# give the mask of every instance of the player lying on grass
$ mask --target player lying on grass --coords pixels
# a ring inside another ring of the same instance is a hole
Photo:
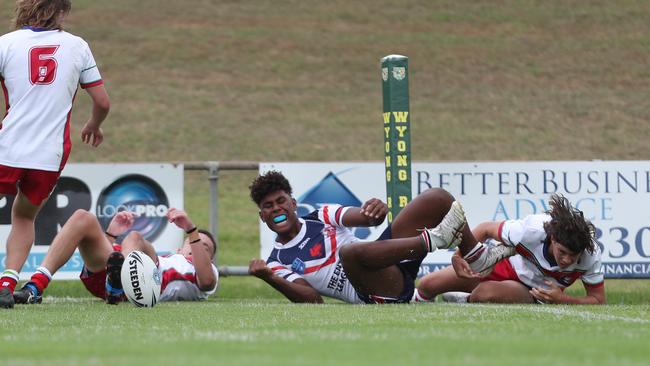
[[[518,254],[502,260],[498,262],[491,273],[475,274],[460,255],[456,254],[452,257],[453,268],[449,267],[427,275],[419,282],[415,297],[419,301],[427,301],[439,294],[454,291],[442,296],[446,300],[464,302],[518,303],[593,304],[602,304],[606,301],[600,249],[594,242],[593,234],[595,229],[592,223],[585,219],[582,212],[572,207],[567,199],[558,195],[553,195],[550,200],[550,210],[545,214],[530,215],[520,220],[508,220],[501,222],[486,222],[479,225],[474,229],[474,236],[480,240],[495,239],[494,245],[513,247]],[[572,296],[564,293],[564,289],[574,283],[580,277],[587,294],[581,297]]]
[[[322,296],[332,297],[351,303],[403,303],[411,301],[415,289],[414,282],[421,262],[427,254],[439,248],[446,249],[458,246],[461,253],[468,257],[473,270],[480,271],[493,265],[503,256],[504,247],[485,248],[482,244],[477,244],[467,226],[462,208],[449,193],[441,189],[428,190],[419,195],[402,210],[376,242],[362,242],[347,228],[363,226],[376,226],[383,222],[388,211],[386,205],[378,199],[370,199],[361,207],[344,207],[337,205],[326,205],[302,218],[296,215],[297,204],[292,195],[292,189],[287,179],[280,172],[272,171],[256,178],[250,188],[251,198],[258,205],[260,217],[277,236],[274,248],[267,261],[255,259],[250,262],[249,273],[262,279],[294,302],[322,302]]]
[[[125,256],[132,251],[137,250],[144,252],[152,258],[160,270],[162,280],[160,301],[180,301],[203,300],[216,291],[218,279],[218,271],[211,261],[216,251],[216,243],[209,232],[197,229],[184,211],[172,208],[167,213],[168,220],[189,234],[176,254],[157,256],[154,247],[138,231],[132,231],[126,235],[120,245],[114,243],[117,238],[127,232],[134,224],[135,214],[127,211],[119,212],[111,221],[106,231],[103,231],[96,216],[84,210],[77,210],[66,223],[55,238],[42,263],[28,283],[14,293],[14,301],[19,304],[42,302],[43,293],[54,273],[70,259],[77,247],[85,265],[79,277],[90,293],[97,297],[104,299],[110,304],[115,304],[126,299],[124,295],[120,278],[121,269]]]
[[[71,8],[70,0],[16,0],[14,25],[16,30],[0,37],[0,81],[5,96],[6,112],[0,126],[0,199],[3,195],[14,196],[11,215],[11,228],[6,245],[5,269],[0,276],[0,307],[12,308],[14,304],[12,295],[20,272],[28,256],[35,238],[34,220],[55,186],[71,152],[70,127],[71,110],[78,86],[86,90],[92,100],[92,115],[81,130],[82,141],[96,147],[103,142],[103,133],[100,127],[109,112],[110,101],[89,46],[83,39],[64,31],[62,25]],[[8,6],[9,1],[4,1],[2,7]]]

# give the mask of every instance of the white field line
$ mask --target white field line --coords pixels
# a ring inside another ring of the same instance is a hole
[[[507,309],[529,311],[535,313],[544,313],[564,317],[579,318],[591,321],[618,321],[632,323],[638,323],[645,324],[650,323],[650,320],[641,318],[605,314],[601,314],[588,311],[581,311],[577,309],[570,309],[566,307],[553,305],[547,306],[542,305],[538,306],[522,305],[508,305]],[[477,304],[474,306],[482,306]]]

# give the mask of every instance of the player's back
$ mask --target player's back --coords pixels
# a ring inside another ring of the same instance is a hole
[[[84,40],[65,31],[25,28],[3,35],[0,39],[0,76],[7,106],[7,112],[0,130],[0,164],[24,168],[48,170],[58,170],[69,148],[69,118],[75,94],[80,81],[84,87],[92,86],[95,81],[102,82],[89,46]]]

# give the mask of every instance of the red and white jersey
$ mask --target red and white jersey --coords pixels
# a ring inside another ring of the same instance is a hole
[[[585,251],[581,254],[577,262],[565,268],[560,268],[548,250],[550,241],[544,229],[544,223],[550,221],[551,217],[545,213],[537,215],[530,215],[520,220],[509,220],[502,222],[499,228],[500,240],[507,245],[514,246],[519,254],[508,258],[516,272],[521,282],[530,287],[548,288],[544,281],[552,281],[561,288],[566,288],[580,278],[585,286],[597,287],[604,284],[604,275],[601,262],[601,249],[596,245],[593,253]]]
[[[360,241],[349,229],[342,224],[342,217],[349,207],[343,207],[339,205],[325,205],[318,210],[303,218],[299,218],[301,229],[297,236],[285,244],[275,242],[274,247],[267,261],[267,265],[272,269],[275,274],[291,282],[301,278],[305,280],[322,295],[339,299],[349,303],[363,303],[348,280],[339,258],[339,249],[346,245]]]
[[[7,108],[6,114],[0,126],[0,164],[15,167],[51,171],[60,171],[65,164],[71,148],[70,135],[70,117],[74,98],[79,84],[83,88],[101,85],[103,82],[88,44],[81,38],[64,31],[25,28],[0,36],[0,78]]]
[[[158,256],[158,267],[161,273],[162,280],[161,287],[161,301],[167,297],[178,300],[190,301],[195,300],[205,300],[210,295],[214,294],[217,288],[219,276],[216,267],[212,263],[212,269],[217,279],[214,288],[208,291],[201,291],[197,285],[195,265],[194,267],[191,257],[186,257],[181,254],[169,254],[162,256]],[[186,298],[187,296],[181,299],[177,298],[171,294],[167,294],[167,290],[171,290],[181,292],[196,298]],[[180,285],[189,288],[181,290],[177,287]]]

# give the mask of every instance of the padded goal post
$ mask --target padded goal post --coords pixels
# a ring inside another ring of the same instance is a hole
[[[383,117],[384,137],[385,169],[387,204],[389,208],[388,221],[390,222],[411,199],[411,157],[410,122],[408,76],[408,57],[400,55],[388,55],[381,59],[381,65],[383,100]]]

